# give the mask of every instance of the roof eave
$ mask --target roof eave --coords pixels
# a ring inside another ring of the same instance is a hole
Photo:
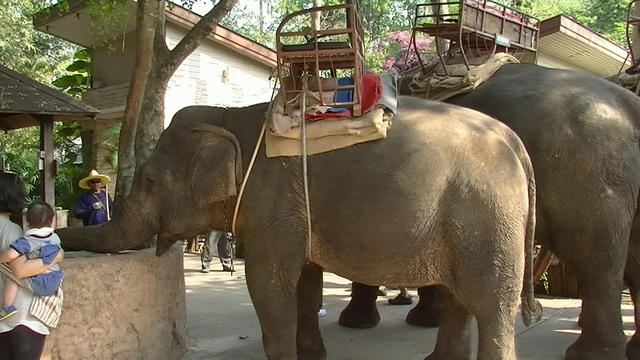
[[[602,76],[607,76],[618,71],[623,67],[629,65],[627,61],[628,51],[564,15],[559,15],[540,22],[540,32],[539,51],[544,51],[545,54],[567,61]]]

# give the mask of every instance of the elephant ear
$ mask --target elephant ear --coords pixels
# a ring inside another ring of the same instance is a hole
[[[210,124],[202,123],[191,129],[197,135],[193,137],[196,149],[192,161],[190,175],[190,184],[192,193],[197,203],[201,205],[223,200],[236,195],[239,184],[242,180],[242,160],[240,146],[235,136],[225,129]]]

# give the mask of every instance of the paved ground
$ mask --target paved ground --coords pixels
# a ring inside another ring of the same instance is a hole
[[[199,255],[185,253],[184,262],[187,297],[188,331],[191,341],[191,348],[181,360],[266,360],[262,347],[260,327],[246,288],[243,262],[235,262],[237,273],[221,272],[221,266],[213,266],[209,274],[200,273]],[[353,330],[338,326],[337,321],[340,312],[349,301],[349,281],[331,273],[324,273],[324,301],[328,314],[319,320],[329,360],[423,360],[432,350],[435,342],[437,330],[414,327],[405,323],[404,318],[412,306],[389,306],[386,301],[397,293],[390,290],[388,296],[377,298],[382,320],[376,328],[365,330]],[[526,329],[519,320],[517,330],[518,359],[537,360],[563,359],[564,351],[577,337],[580,331],[577,324],[580,302],[574,299],[540,298],[545,310],[542,322]],[[623,304],[623,318],[626,335],[631,336],[633,332],[632,307]]]

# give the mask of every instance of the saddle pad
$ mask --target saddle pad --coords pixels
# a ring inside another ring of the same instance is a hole
[[[392,114],[381,108],[378,108],[357,119],[338,119],[307,123],[306,127],[307,133],[307,154],[312,155],[347,147],[356,144],[386,138]],[[289,156],[297,156],[302,155],[302,127],[296,127],[283,134],[274,135],[269,129],[265,135],[266,153],[267,157]]]

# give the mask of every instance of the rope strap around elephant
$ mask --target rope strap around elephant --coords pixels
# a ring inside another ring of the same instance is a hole
[[[272,100],[269,104],[263,124],[259,134],[258,139],[247,170],[240,186],[238,193],[238,197],[235,206],[232,221],[232,227],[231,232],[236,237],[236,226],[239,209],[245,187],[254,164],[263,138],[265,134],[267,125],[272,109],[273,102],[273,97],[275,93],[276,84],[274,84],[274,91],[272,94]],[[307,234],[307,247],[306,251],[308,260],[311,261],[311,222],[309,196],[308,183],[307,145],[306,138],[306,121],[302,120],[302,141],[303,147],[302,151],[303,161],[303,180],[304,186],[308,233]],[[302,107],[302,113],[305,114],[306,100],[306,94],[308,90],[307,82],[307,78],[303,76]]]
[[[232,220],[232,227],[231,231],[234,236],[236,236],[236,224],[239,208],[244,190],[253,166],[255,162],[260,145],[266,130],[267,119],[266,116],[259,134],[257,142],[246,173],[242,181],[240,188],[238,192],[238,197],[236,202]]]
[[[305,199],[305,206],[307,221],[307,242],[306,251],[308,260],[310,263],[312,258],[311,249],[311,244],[312,238],[311,227],[310,204],[309,197],[308,174],[307,138],[306,119],[306,96],[308,91],[308,76],[303,76],[302,97],[301,111],[302,113],[302,154],[303,176],[303,180]]]

